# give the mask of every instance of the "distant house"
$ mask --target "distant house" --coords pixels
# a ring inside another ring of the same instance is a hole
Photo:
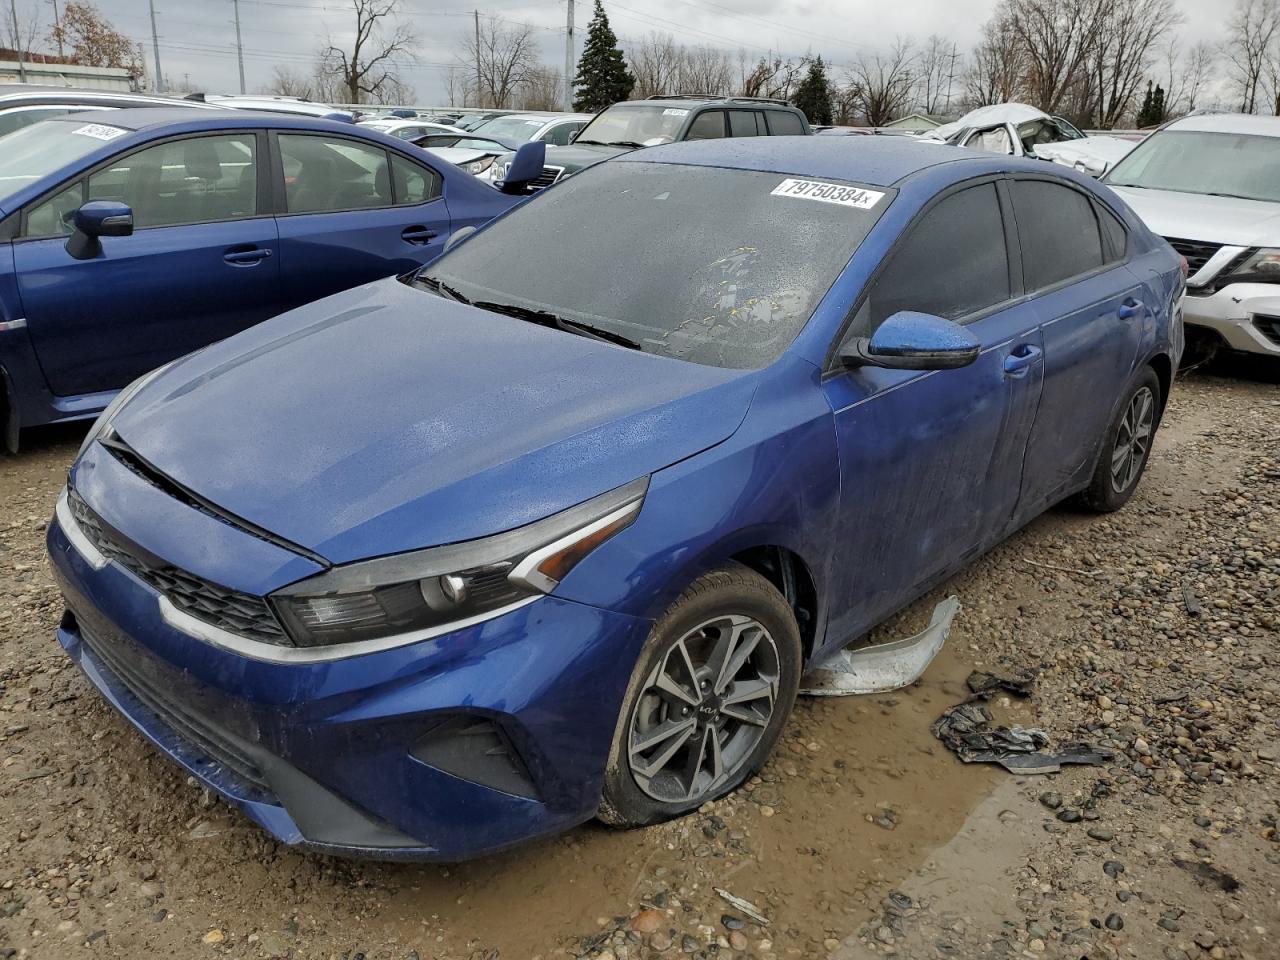
[[[123,68],[86,66],[75,63],[66,58],[36,53],[22,54],[20,63],[18,52],[10,48],[0,47],[0,83],[21,82],[25,73],[26,83],[51,86],[60,86],[121,92],[137,90],[137,82],[128,70]]]
[[[894,129],[912,133],[924,133],[940,126],[946,122],[946,118],[915,113],[896,119],[886,124],[884,129]]]

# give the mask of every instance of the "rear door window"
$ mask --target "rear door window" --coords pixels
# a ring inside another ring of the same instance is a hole
[[[911,229],[910,233],[890,255],[890,262],[874,280],[855,321],[853,336],[868,336],[886,319],[899,311],[916,311],[956,320],[1011,299],[1008,255],[1002,214],[995,184],[987,183],[962,190],[939,201]]]
[[[367,209],[391,206],[393,201],[387,152],[381,148],[347,139],[308,135],[280,134],[279,145],[285,181],[286,208],[289,213],[309,213]]]
[[[768,121],[769,133],[776,136],[783,135],[804,135],[804,127],[798,115],[788,111],[777,110],[768,112]]]
[[[726,137],[725,116],[725,111],[714,110],[704,112],[695,118],[689,129],[686,140],[694,140],[720,138]]]
[[[742,110],[732,110],[728,112],[730,132],[731,137],[759,136],[763,131],[758,129],[757,122],[759,115],[756,111]]]
[[[1083,193],[1065,185],[1043,180],[1017,180],[1010,184],[1017,224],[1027,291],[1043,289],[1098,269],[1109,259],[1104,254],[1098,222],[1092,201]]]

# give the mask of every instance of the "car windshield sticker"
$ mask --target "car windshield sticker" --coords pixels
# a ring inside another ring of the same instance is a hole
[[[841,184],[790,178],[782,181],[771,191],[772,195],[806,199],[843,205],[865,210],[873,208],[883,197],[883,193]]]
[[[683,117],[688,115],[689,111],[690,110],[677,108],[668,108],[663,110],[663,115],[666,116]]]
[[[87,124],[72,131],[76,134],[92,137],[104,141],[110,141],[128,132],[123,129],[101,124]]]

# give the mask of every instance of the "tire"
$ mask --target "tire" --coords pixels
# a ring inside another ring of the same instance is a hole
[[[1089,486],[1079,495],[1078,502],[1086,509],[1101,513],[1114,512],[1124,506],[1134,494],[1149,461],[1151,447],[1159,424],[1162,401],[1159,379],[1150,367],[1145,367],[1130,383],[1100,445],[1098,460]],[[1125,456],[1122,446],[1128,451]]]
[[[656,622],[636,664],[619,717],[606,770],[598,819],[613,826],[634,827],[675,818],[736,789],[764,764],[780,735],[793,706],[802,668],[802,647],[795,617],[783,596],[765,577],[735,562],[700,576]],[[698,750],[699,764],[690,762]]]

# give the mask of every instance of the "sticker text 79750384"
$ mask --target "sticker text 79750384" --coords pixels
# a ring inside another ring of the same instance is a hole
[[[848,206],[860,209],[872,209],[884,195],[883,193],[843,184],[788,178],[779,183],[771,192],[772,195],[812,200]]]

